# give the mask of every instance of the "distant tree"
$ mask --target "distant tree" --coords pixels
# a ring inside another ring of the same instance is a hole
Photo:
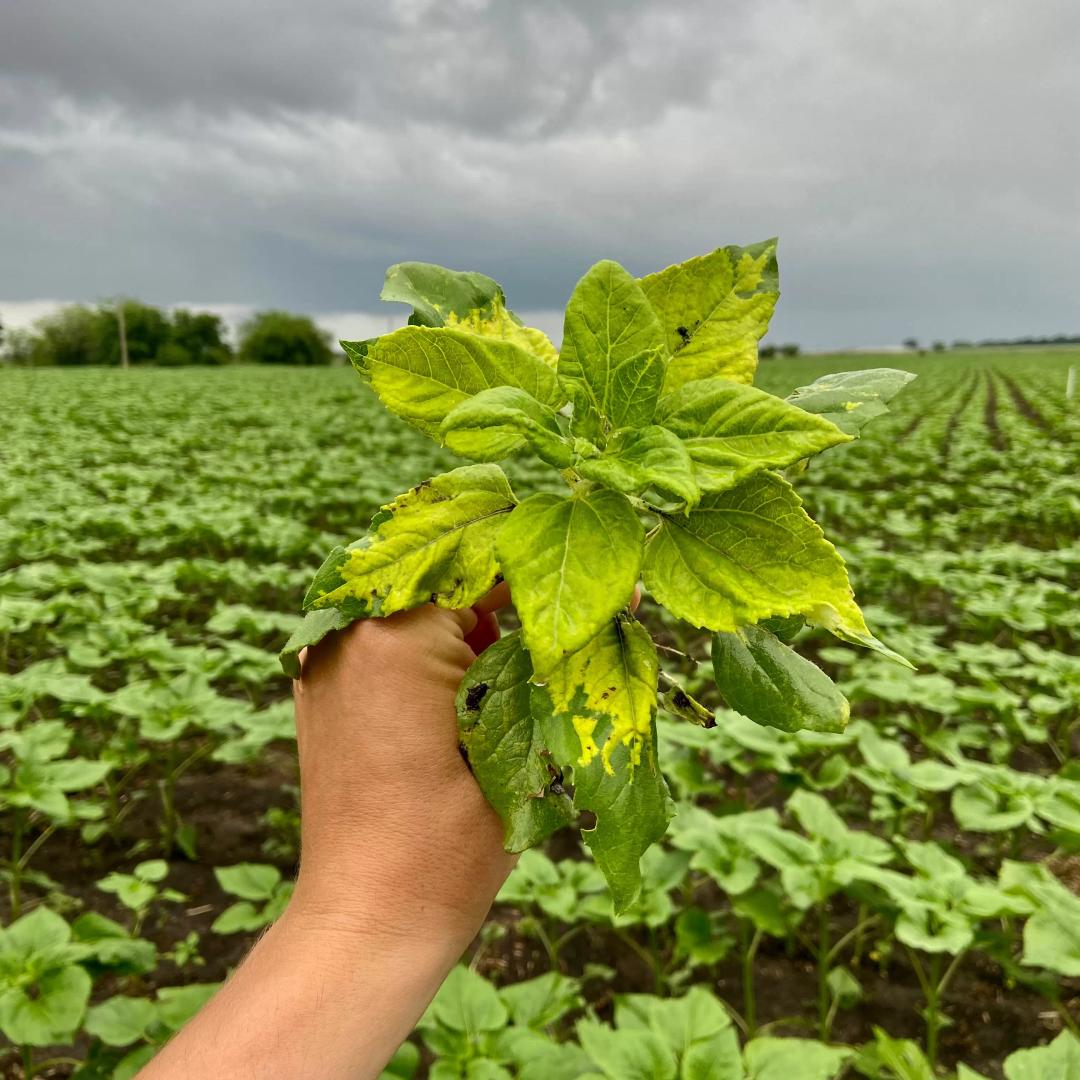
[[[16,328],[6,330],[3,342],[3,347],[0,351],[0,363],[16,366],[32,366],[37,352],[37,340],[34,334],[28,329]]]
[[[99,334],[97,313],[83,305],[68,305],[38,320],[29,343],[29,354],[26,358],[30,366],[84,366],[99,362]]]
[[[936,353],[940,353],[946,351],[946,344],[942,341],[934,341],[932,345],[932,351]]]
[[[920,346],[918,340],[912,336],[903,340],[902,344],[904,348],[913,351],[918,351]]]
[[[972,347],[972,342],[965,340],[954,340],[952,343],[952,349],[964,349]]]
[[[278,311],[256,313],[241,329],[238,356],[241,363],[257,364],[326,365],[333,361],[329,335],[318,327],[309,317]]]
[[[129,361],[132,365],[156,363],[159,351],[170,341],[170,327],[168,319],[161,309],[133,300],[124,300],[123,306]],[[121,361],[119,331],[116,304],[102,304],[95,311],[98,342],[95,363],[118,366]]]
[[[161,364],[191,363],[196,364],[219,365],[229,363],[232,359],[232,350],[224,339],[224,326],[220,317],[211,313],[190,311],[185,309],[178,309],[172,314],[169,342],[159,350],[156,363]],[[186,359],[179,359],[182,354]]]
[[[779,346],[780,355],[786,358],[792,358],[798,356],[800,352],[800,348],[798,344],[792,343],[788,343]]]
[[[772,344],[759,346],[759,359],[771,359],[775,357],[777,353],[777,347]]]

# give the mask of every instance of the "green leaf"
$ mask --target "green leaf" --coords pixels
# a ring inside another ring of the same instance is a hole
[[[223,935],[244,932],[251,932],[257,930],[266,925],[269,921],[257,907],[251,901],[241,901],[231,905],[219,914],[211,925],[211,930],[215,933]]]
[[[517,386],[542,403],[557,409],[565,402],[553,369],[543,361],[512,342],[494,340],[459,329],[408,326],[368,342],[342,342],[347,355],[389,410],[424,433],[437,438],[440,424],[456,405],[479,392],[497,386]]]
[[[380,1075],[379,1080],[411,1080],[416,1074],[421,1064],[421,1054],[418,1047],[412,1043],[406,1041],[397,1050],[386,1067]]]
[[[72,939],[77,943],[85,946],[97,963],[112,970],[117,974],[144,974],[153,970],[157,962],[156,948],[154,943],[141,938],[133,938],[123,926],[94,912],[87,912],[77,918],[71,925]]]
[[[850,711],[848,702],[825,673],[761,627],[750,625],[731,633],[718,633],[713,636],[712,661],[715,681],[728,706],[757,723],[787,731],[806,729],[840,733],[846,726]]]
[[[143,1038],[147,1028],[156,1020],[157,1012],[155,1005],[149,999],[124,996],[115,996],[89,1009],[83,1026],[85,1031],[110,1046],[119,1047],[127,1046]]]
[[[557,353],[547,336],[540,330],[522,325],[517,317],[506,308],[503,290],[493,279],[480,273],[455,271],[433,264],[418,262],[398,263],[388,269],[380,299],[387,301],[400,301],[414,307],[409,322],[414,325],[457,328],[483,336],[511,342],[533,353],[551,366],[556,365]]]
[[[866,1075],[877,1077],[884,1075],[897,1080],[936,1080],[936,1073],[917,1044],[913,1040],[892,1038],[876,1025],[873,1029],[875,1042],[863,1048],[856,1061],[856,1067]],[[882,1068],[889,1069],[887,1073],[881,1073]]]
[[[828,621],[853,633],[869,635],[853,596],[844,563],[817,525],[807,516],[794,489],[773,472],[761,472],[727,492],[707,496],[697,509],[684,516],[666,514],[647,544],[642,571],[647,589],[673,614],[698,627],[728,632],[773,616],[804,614],[813,621]]]
[[[530,704],[532,667],[517,631],[500,639],[483,652],[467,671],[457,695],[457,712],[462,745],[479,786],[504,823],[506,849],[520,852],[537,844],[574,817],[572,803],[561,787],[561,775],[546,744],[545,733],[534,719]]]
[[[627,494],[635,494],[651,487],[693,506],[700,499],[700,491],[695,480],[694,466],[684,445],[677,436],[663,427],[653,425],[638,429],[619,432],[602,455],[577,462],[575,469],[581,477],[595,481]]]
[[[641,559],[643,528],[625,496],[606,489],[568,497],[545,493],[532,496],[516,506],[496,540],[498,559],[510,588],[537,679],[544,679],[561,660],[584,646],[628,603],[638,578]]]
[[[150,1062],[156,1054],[159,1047],[152,1045],[148,1045],[136,1049],[125,1055],[113,1071],[111,1080],[132,1080],[144,1066]]]
[[[57,948],[67,944],[71,939],[71,930],[66,921],[57,913],[43,906],[17,919],[5,928],[0,930],[0,948],[4,953],[15,951],[22,955],[29,955],[34,952]]]
[[[665,269],[641,279],[642,289],[662,323],[671,357],[664,388],[668,393],[691,381],[719,376],[742,383],[752,383],[757,363],[757,342],[765,333],[779,295],[776,243],[774,239],[744,248],[729,246]]]
[[[191,983],[183,986],[169,987],[158,989],[156,993],[160,1020],[171,1031],[177,1031],[193,1017],[214,995],[220,987],[221,983]]]
[[[319,643],[331,632],[346,628],[355,620],[337,608],[307,611],[279,654],[279,661],[285,675],[293,679],[299,679],[301,675],[299,653],[304,649]],[[345,548],[340,548],[335,551],[344,552]]]
[[[1063,1030],[1049,1045],[1016,1051],[1004,1060],[1004,1072],[1006,1080],[1076,1080],[1080,1075],[1080,1040],[1068,1030]]]
[[[663,1041],[676,1056],[680,1080],[743,1080],[738,1039],[726,1010],[717,998],[702,987],[693,987],[682,997],[661,999],[645,995],[634,995],[624,1001],[625,1007],[616,1009],[617,1022],[623,1030],[643,1020],[650,1031]]]
[[[812,1039],[760,1037],[751,1040],[745,1047],[744,1056],[748,1074],[747,1080],[829,1080],[839,1075],[845,1063],[854,1053],[849,1047],[830,1046]]]
[[[725,491],[759,470],[783,468],[851,438],[829,421],[809,414],[762,390],[721,378],[711,378],[689,382],[660,400],[656,420],[680,437],[693,463],[695,479],[703,491]]]
[[[129,909],[139,911],[151,903],[157,894],[157,890],[152,884],[141,881],[132,875],[112,872],[96,883],[101,890],[115,895]]]
[[[495,555],[495,539],[516,503],[504,473],[496,465],[471,465],[434,477],[384,506],[379,522],[369,535],[344,550],[320,570],[305,600],[305,607],[340,607],[351,617],[386,616],[430,601],[447,608],[469,607],[496,583],[498,571]]]
[[[486,1031],[496,1031],[505,1026],[508,1020],[508,1013],[495,988],[481,976],[464,965],[456,965],[446,978],[420,1024],[430,1019],[442,1026],[471,1036]]]
[[[440,425],[440,434],[446,446],[453,452],[477,461],[495,461],[509,456],[528,446],[544,461],[559,469],[569,467],[574,457],[570,444],[563,439],[555,411],[516,387],[502,386],[483,391],[455,406]]]
[[[582,834],[609,885],[616,913],[626,911],[641,891],[641,855],[664,834],[673,809],[657,760],[655,721],[657,666],[655,648],[646,630],[627,616],[619,616],[591,642],[552,673],[547,689],[557,724],[576,733],[580,751],[574,765],[574,806],[579,810],[591,810],[596,816],[596,826]],[[552,747],[560,763],[575,760],[571,735]]]
[[[663,330],[640,285],[622,266],[608,259],[595,264],[578,283],[566,307],[563,341],[558,363],[559,378],[575,402],[575,433],[588,437],[605,435],[607,430],[647,425],[651,421],[664,379],[667,361]]]
[[[822,376],[809,385],[798,388],[787,397],[787,401],[808,413],[818,414],[852,436],[857,436],[865,425],[874,418],[888,412],[887,403],[917,376],[898,369],[883,368],[843,372]]]
[[[576,1024],[578,1039],[584,1051],[609,1080],[674,1080],[677,1074],[674,1055],[662,1040],[651,1031],[635,1029],[615,1030],[592,1019],[583,1019]]]
[[[34,979],[0,989],[0,1029],[14,1044],[40,1046],[69,1043],[80,1026],[90,995],[92,977],[81,967],[73,965],[48,969]]]
[[[504,987],[498,992],[515,1025],[540,1029],[548,1027],[582,1004],[579,980],[551,971],[537,977]]]
[[[133,869],[133,874],[140,882],[157,883],[162,881],[167,877],[169,870],[168,863],[162,859],[154,859],[137,863]]]
[[[265,901],[271,897],[282,878],[281,872],[274,866],[266,864],[239,863],[232,866],[214,868],[214,874],[220,886],[225,892],[245,900],[256,901]]]
[[[47,767],[47,779],[49,784],[59,790],[66,792],[83,790],[99,783],[112,768],[112,763],[108,761],[93,761],[82,758],[75,758],[64,761],[54,762]]]

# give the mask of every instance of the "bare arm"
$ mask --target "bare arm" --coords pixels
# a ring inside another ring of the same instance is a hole
[[[140,1074],[140,1080],[362,1078],[377,1077],[478,930],[513,861],[501,847],[501,827],[459,754],[453,696],[476,652],[498,635],[491,610],[502,597],[493,596],[472,611],[452,612],[426,607],[385,619],[358,623],[309,651],[295,692],[302,795],[302,843],[300,872],[292,903],[218,994]]]

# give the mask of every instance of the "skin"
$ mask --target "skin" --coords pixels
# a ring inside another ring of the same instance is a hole
[[[301,864],[293,900],[218,994],[139,1075],[140,1080],[278,1080],[360,1080],[377,1077],[474,937],[515,860],[502,849],[502,828],[460,755],[454,701],[461,679],[478,652],[499,637],[494,612],[509,600],[502,585],[470,610],[452,612],[427,606],[379,620],[362,621],[314,646],[302,659],[302,677],[294,684],[302,795]]]

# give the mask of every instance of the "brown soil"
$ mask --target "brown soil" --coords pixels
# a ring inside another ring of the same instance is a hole
[[[985,407],[985,420],[991,445],[997,452],[1006,452],[1009,447],[1008,441],[998,424],[997,417],[997,392],[995,376],[988,370],[986,374],[987,384],[987,395]]]
[[[1016,409],[1032,424],[1044,431],[1050,431],[1050,426],[1046,420],[1024,395],[1015,381],[1009,376],[999,372],[998,375],[1002,380],[1015,405]]]

